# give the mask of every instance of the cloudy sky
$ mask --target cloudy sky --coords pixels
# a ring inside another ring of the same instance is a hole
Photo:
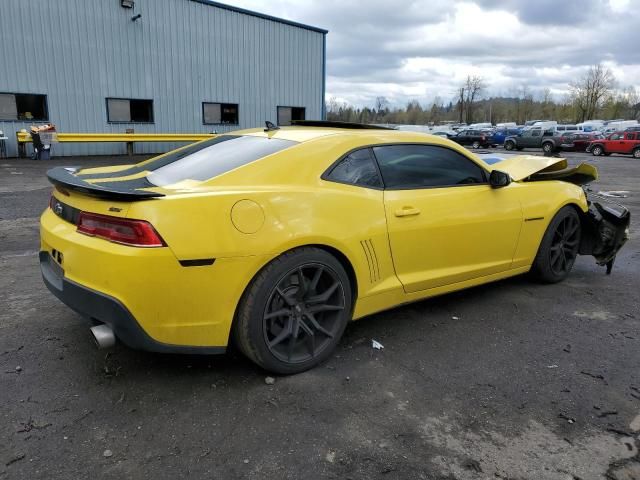
[[[488,94],[509,96],[525,86],[536,93],[548,87],[558,98],[567,92],[569,83],[582,75],[589,65],[601,62],[611,68],[620,86],[640,86],[640,0],[307,0],[227,0],[226,3],[328,29],[327,46],[327,98],[334,97],[358,106],[373,105],[376,96],[384,96],[393,104],[403,104],[412,99],[428,104],[437,96],[446,101],[452,98],[456,87],[469,74],[481,75],[486,81]]]

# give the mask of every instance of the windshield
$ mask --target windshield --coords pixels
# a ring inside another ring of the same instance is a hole
[[[151,162],[145,166],[145,170],[152,170],[145,178],[155,186],[163,186],[173,184],[185,180],[204,181],[297,144],[297,142],[266,137],[222,135],[209,141],[196,144],[163,157],[157,163]]]

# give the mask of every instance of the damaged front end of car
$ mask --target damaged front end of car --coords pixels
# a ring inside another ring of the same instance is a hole
[[[559,158],[553,159],[536,157],[534,160],[527,156],[529,165],[518,165],[524,174],[538,167],[545,167],[534,172],[523,180],[528,181],[558,180],[581,186],[585,193],[589,210],[581,215],[582,233],[579,251],[580,255],[592,255],[599,266],[606,266],[606,273],[610,275],[617,253],[629,238],[630,213],[628,209],[607,197],[592,192],[587,186],[598,179],[597,169],[592,165],[583,163],[572,167],[568,166],[566,159]]]
[[[610,274],[618,251],[629,238],[630,213],[627,208],[605,197],[593,193],[585,188],[589,210],[582,215],[582,235],[579,252],[582,255],[593,255],[599,266],[606,266],[606,273]]]

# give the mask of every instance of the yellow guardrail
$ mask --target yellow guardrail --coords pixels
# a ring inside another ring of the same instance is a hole
[[[57,133],[57,142],[73,142],[77,143],[90,142],[194,142],[207,139],[216,136],[215,134],[173,134],[151,133]],[[17,132],[16,135],[18,144],[28,143],[32,142],[31,135],[27,132]]]

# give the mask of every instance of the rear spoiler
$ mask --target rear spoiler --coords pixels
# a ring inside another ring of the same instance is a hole
[[[94,184],[85,181],[74,174],[80,167],[57,167],[47,171],[48,180],[54,185],[62,188],[76,191],[84,194],[102,198],[107,198],[115,200],[132,201],[165,196],[165,194],[134,188],[126,182],[110,182],[108,187]]]

